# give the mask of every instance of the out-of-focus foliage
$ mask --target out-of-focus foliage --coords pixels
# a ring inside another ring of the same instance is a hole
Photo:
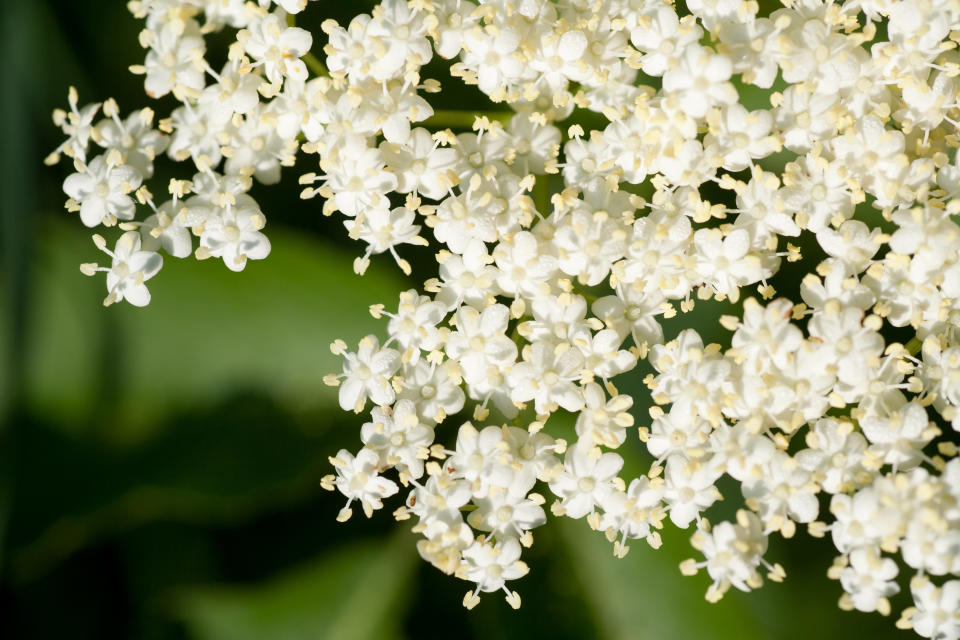
[[[412,579],[415,556],[412,536],[401,532],[385,543],[371,542],[341,545],[289,574],[252,588],[202,587],[177,592],[175,609],[193,635],[208,640],[304,640],[321,637],[361,640],[367,638],[390,640],[401,637],[401,605],[406,604],[407,587]]]
[[[316,203],[300,203],[292,179],[301,169],[286,170],[287,184],[255,194],[270,218],[271,258],[234,275],[217,263],[170,262],[151,285],[155,300],[148,308],[100,307],[102,281],[86,280],[76,267],[96,253],[83,229],[63,222],[60,169],[45,169],[40,160],[59,143],[48,113],[64,102],[68,82],[91,100],[115,96],[125,110],[147,105],[139,80],[125,72],[142,54],[136,42],[137,25],[120,2],[34,0],[3,3],[0,44],[10,77],[0,99],[3,277],[0,292],[0,406],[5,416],[0,444],[0,638],[331,639],[453,636],[457,638],[752,639],[895,637],[900,634],[879,617],[836,610],[839,588],[824,579],[830,551],[812,539],[770,552],[788,570],[787,582],[750,595],[733,593],[715,606],[702,601],[707,577],[683,578],[676,565],[691,554],[686,532],[668,532],[659,552],[638,543],[624,560],[616,560],[607,541],[579,521],[538,529],[529,575],[517,584],[524,606],[517,613],[493,595],[471,613],[459,606],[466,585],[417,561],[411,537],[384,512],[371,521],[355,518],[347,529],[333,521],[342,501],[318,488],[330,454],[357,443],[359,421],[334,408],[332,393],[319,380],[337,364],[326,346],[337,336],[352,341],[375,329],[367,305],[392,302],[406,283],[387,260],[375,263],[362,279],[353,275],[344,229],[319,215]],[[448,80],[438,101],[449,108],[474,95]],[[365,9],[363,4],[320,0],[339,19]],[[643,394],[639,373],[622,387]],[[635,445],[628,465],[643,465]]]
[[[42,227],[46,241],[36,248],[32,291],[44,294],[34,298],[26,316],[30,330],[25,378],[27,404],[34,414],[62,422],[103,413],[102,396],[112,395],[117,440],[137,439],[143,430],[170,416],[170,412],[222,400],[232,390],[243,387],[258,390],[297,410],[337,407],[336,390],[322,384],[322,376],[338,367],[340,359],[330,353],[329,342],[340,336],[354,341],[380,326],[367,312],[369,304],[394,297],[404,284],[391,270],[383,270],[370,278],[359,279],[351,272],[351,256],[332,244],[288,231],[270,230],[276,247],[269,260],[239,278],[218,264],[169,259],[163,278],[154,283],[154,302],[145,313],[135,308],[104,309],[95,303],[102,297],[101,282],[77,277],[77,258],[91,253],[89,238],[81,231],[59,224]]]

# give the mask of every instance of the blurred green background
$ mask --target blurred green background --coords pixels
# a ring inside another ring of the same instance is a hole
[[[329,456],[342,447],[358,449],[360,420],[337,409],[335,393],[320,382],[338,364],[327,345],[338,336],[350,343],[383,327],[366,313],[370,303],[394,304],[399,290],[412,286],[387,259],[377,260],[362,280],[351,272],[354,247],[337,220],[321,217],[317,201],[301,202],[289,168],[283,186],[253,190],[267,216],[273,254],[236,275],[217,261],[168,261],[150,287],[155,301],[148,308],[102,307],[103,280],[83,278],[77,265],[97,258],[88,233],[62,206],[67,164],[47,169],[41,161],[61,140],[50,120],[51,109],[66,106],[67,85],[77,86],[83,103],[115,97],[125,113],[149,104],[140,81],[125,70],[143,59],[136,37],[140,27],[120,1],[3,2],[0,45],[6,66],[2,103],[2,288],[0,292],[0,409],[4,416],[0,447],[0,637],[18,639],[93,638],[273,640],[436,637],[475,638],[701,638],[774,639],[911,637],[875,614],[844,613],[835,608],[840,586],[824,577],[831,560],[829,545],[800,534],[792,545],[774,544],[767,558],[785,565],[788,581],[750,594],[732,592],[717,606],[704,602],[707,577],[683,578],[676,565],[693,554],[685,533],[668,526],[661,551],[636,541],[626,559],[616,561],[607,542],[582,522],[554,521],[535,532],[536,544],[526,557],[532,572],[517,584],[524,606],[516,613],[495,593],[469,613],[460,604],[467,585],[428,566],[417,558],[409,522],[397,525],[387,511],[339,525],[334,519],[342,500],[318,487]],[[369,4],[322,0],[310,9],[310,26],[331,15],[346,18]],[[477,94],[449,81],[437,101],[446,108],[473,101]],[[167,178],[184,169],[162,160],[152,189],[159,194]],[[637,415],[645,413],[641,370],[622,386],[637,393]],[[634,469],[643,463],[639,442],[631,441],[623,452]],[[722,486],[729,500],[720,513],[731,513],[740,497],[734,486]],[[428,250],[413,257],[424,268],[432,264]],[[154,105],[160,115],[170,113],[170,101]]]

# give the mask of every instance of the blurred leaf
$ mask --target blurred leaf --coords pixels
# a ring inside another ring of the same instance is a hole
[[[590,530],[585,522],[561,518],[555,523],[566,545],[573,569],[604,640],[643,640],[660,638],[798,640],[814,638],[906,638],[894,627],[893,620],[874,614],[841,611],[837,606],[837,599],[842,592],[838,584],[827,579],[825,573],[831,562],[833,549],[829,542],[800,535],[788,542],[772,535],[767,559],[781,562],[788,573],[783,585],[766,581],[762,588],[746,593],[731,588],[719,603],[707,603],[704,596],[711,579],[703,572],[694,577],[681,576],[679,562],[698,554],[688,545],[692,530],[679,530],[667,521],[663,532],[663,546],[655,551],[642,540],[631,541],[629,555],[618,560],[602,533]]]
[[[368,639],[387,640],[400,637],[401,615],[417,558],[411,534],[404,531],[396,533],[389,542],[373,541],[344,546],[293,572],[256,587],[197,587],[178,592],[174,599],[176,616],[185,622],[191,636],[199,640],[339,640]]]
[[[631,550],[624,559],[616,559],[612,553],[612,546],[600,532],[592,531],[585,522],[559,518],[553,523],[559,527],[567,545],[577,579],[581,582],[588,606],[593,610],[597,626],[605,640],[651,640],[665,638],[719,639],[729,637],[739,640],[766,639],[750,611],[729,595],[715,605],[704,601],[706,586],[703,579],[683,578],[678,569],[679,562],[693,552],[682,540],[665,538],[664,546],[656,551],[641,540],[631,541]]]
[[[148,445],[122,450],[66,435],[34,423],[21,431],[20,450],[23,456],[16,480],[17,492],[10,535],[15,570],[22,579],[32,577],[99,536],[127,530],[145,522],[164,519],[199,523],[235,522],[267,508],[304,500],[319,493],[319,479],[330,470],[327,457],[331,452],[329,440],[307,436],[267,399],[249,397],[176,423]]]
[[[384,323],[371,319],[367,308],[375,302],[392,303],[406,284],[387,260],[376,262],[364,278],[354,275],[350,250],[280,228],[267,229],[274,249],[267,260],[249,263],[244,273],[231,273],[218,259],[200,263],[166,257],[162,272],[148,283],[154,300],[143,310],[122,304],[104,310],[100,304],[106,292],[102,278],[85,279],[78,271],[78,263],[97,258],[95,248],[76,220],[70,224],[51,224],[44,232],[35,267],[34,304],[30,311],[27,377],[29,408],[41,417],[77,424],[79,415],[94,415],[101,404],[117,404],[117,414],[111,421],[114,438],[135,440],[173,411],[220,400],[237,388],[252,388],[272,396],[290,410],[313,409],[336,404],[336,390],[322,384],[322,376],[340,367],[340,359],[329,352],[328,344],[339,336],[354,344],[363,334],[382,331]]]

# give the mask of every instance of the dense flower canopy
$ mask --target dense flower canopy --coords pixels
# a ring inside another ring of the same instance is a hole
[[[107,272],[108,304],[123,300],[142,307],[151,300],[145,282],[160,272],[162,256],[218,258],[234,272],[270,254],[264,214],[249,193],[253,182],[279,183],[300,154],[316,154],[317,170],[299,177],[303,198],[322,197],[321,213],[342,216],[348,236],[366,246],[353,265],[360,275],[383,253],[411,274],[404,245],[433,246],[438,268],[422,286],[370,311],[386,320],[386,337],[366,336],[354,350],[338,339],[331,348],[345,359],[342,373],[328,376],[345,411],[369,412],[357,454],[341,449],[324,484],[346,496],[341,521],[358,505],[368,517],[400,490],[396,519],[414,519],[422,558],[471,585],[463,604],[472,609],[482,592],[504,592],[511,607],[521,603],[512,582],[529,571],[520,557],[548,513],[582,520],[608,537],[621,557],[636,538],[658,547],[665,520],[688,529],[702,558],[684,561],[681,571],[710,575],[709,600],[786,576],[782,566],[765,558],[770,536],[829,536],[839,555],[827,574],[842,586],[841,607],[889,614],[901,571],[909,572],[913,603],[896,623],[929,638],[960,638],[960,463],[956,457],[960,396],[960,4],[957,0],[786,0],[775,8],[750,0],[688,0],[684,11],[663,0],[388,0],[344,26],[326,19],[319,34],[295,26],[307,0],[139,0],[129,6],[144,23],[145,61],[134,67],[151,99],[172,93],[179,105],[162,120],[148,107],[123,118],[114,100],[82,107],[72,89],[68,109],[53,116],[68,138],[49,160],[68,155],[76,171],[64,181],[68,207],[88,228],[120,226],[114,250],[94,235],[111,265],[83,264],[83,273]],[[430,60],[445,60],[453,81],[474,85],[496,106],[458,123],[428,102],[442,82],[420,75]],[[730,336],[726,349],[673,322],[710,299],[731,303],[715,320]],[[653,367],[645,381],[654,405],[644,426],[635,425],[634,398],[617,390],[616,377],[639,366]],[[156,158],[164,154],[191,167],[160,202],[148,188]],[[739,485],[743,502],[733,521],[707,520],[725,476]],[[628,477],[618,448],[637,434],[654,460],[644,476]],[[785,262],[802,265],[798,300],[781,297],[776,289]],[[205,37],[226,29],[236,33],[225,60],[207,59]]]

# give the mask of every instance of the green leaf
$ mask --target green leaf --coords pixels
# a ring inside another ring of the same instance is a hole
[[[154,300],[142,310],[122,303],[105,310],[100,304],[106,292],[101,278],[86,279],[78,272],[78,263],[102,258],[79,225],[56,224],[43,231],[35,266],[34,301],[29,318],[28,363],[25,371],[29,409],[37,415],[60,422],[78,424],[78,416],[95,416],[101,429],[116,440],[138,440],[173,411],[216,403],[239,389],[256,389],[295,411],[335,406],[336,390],[322,384],[323,375],[339,370],[341,359],[331,353],[328,345],[338,337],[354,343],[365,334],[384,331],[384,324],[371,318],[367,308],[375,303],[391,304],[407,285],[387,260],[377,262],[363,278],[352,272],[352,253],[327,242],[280,228],[268,229],[273,249],[267,260],[250,262],[243,273],[230,273],[218,259],[200,263],[167,257],[162,272],[148,283]],[[115,415],[102,415],[103,406],[114,407]]]
[[[605,640],[650,640],[666,638],[701,638],[720,639],[724,630],[735,631],[737,640],[766,639],[750,612],[729,596],[716,605],[704,601],[706,586],[701,580],[682,577],[677,567],[685,552],[693,553],[679,536],[665,536],[664,548],[653,550],[642,540],[631,541],[631,550],[624,559],[616,559],[612,553],[612,546],[600,532],[592,531],[585,522],[560,518],[552,524],[558,527],[567,545],[576,577],[581,584],[589,607],[593,612],[597,626]]]
[[[837,599],[842,592],[838,584],[827,579],[825,570],[831,565],[832,547],[829,541],[809,538],[802,534],[788,542],[772,535],[767,556],[769,560],[781,562],[788,574],[783,585],[767,581],[760,589],[745,593],[731,588],[718,603],[709,603],[703,598],[711,580],[703,571],[695,577],[681,576],[679,562],[698,554],[688,544],[693,530],[680,530],[667,522],[663,531],[663,546],[656,551],[640,540],[630,541],[631,549],[625,558],[617,559],[602,533],[590,530],[585,522],[561,518],[555,523],[566,546],[574,572],[604,640],[659,640],[663,638],[688,638],[718,640],[808,640],[812,638],[897,638],[903,635],[894,628],[893,621],[874,614],[841,611],[837,606]]]
[[[318,639],[355,640],[400,638],[401,615],[417,560],[412,536],[404,531],[393,536],[389,542],[371,541],[343,546],[311,563],[261,585],[250,587],[215,586],[190,588],[177,592],[174,598],[175,616],[184,621],[191,637],[201,640],[313,640]]]

